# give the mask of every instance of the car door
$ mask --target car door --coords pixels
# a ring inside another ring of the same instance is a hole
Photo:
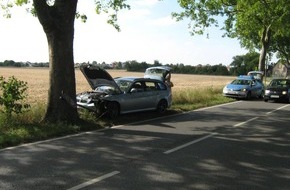
[[[137,81],[133,83],[126,94],[125,93],[121,101],[121,112],[124,113],[140,111],[148,109],[151,106],[147,103],[150,103],[150,101],[148,97],[148,95],[145,91],[144,81]]]
[[[155,109],[157,106],[160,92],[160,88],[158,86],[157,82],[153,81],[146,81],[145,84],[145,96],[147,97],[145,102],[142,103],[145,103],[147,108],[150,109]]]
[[[256,97],[261,95],[262,91],[262,86],[258,81],[254,80],[251,81],[252,91],[252,96]]]

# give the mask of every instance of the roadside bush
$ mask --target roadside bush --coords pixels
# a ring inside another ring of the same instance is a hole
[[[0,110],[3,114],[4,112],[4,117],[9,120],[10,120],[13,113],[18,114],[22,113],[26,110],[30,108],[29,104],[24,103],[25,98],[27,97],[26,90],[28,89],[27,84],[27,82],[21,81],[17,79],[13,76],[9,77],[7,81],[3,76],[0,76]]]

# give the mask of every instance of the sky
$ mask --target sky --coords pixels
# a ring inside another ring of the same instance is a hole
[[[153,64],[156,59],[163,64],[179,64],[190,65],[207,64],[214,65],[218,64],[229,65],[232,61],[234,56],[247,54],[247,50],[243,49],[236,39],[222,38],[223,31],[218,28],[210,28],[205,31],[209,33],[209,38],[205,35],[201,36],[197,35],[191,36],[189,32],[188,25],[189,21],[176,22],[171,16],[171,12],[178,12],[180,8],[175,0],[130,0],[126,1],[131,5],[131,10],[127,10],[121,11],[118,15],[118,23],[122,30],[119,32],[112,26],[106,23],[107,15],[97,15],[94,10],[94,0],[79,0],[78,7],[78,11],[87,15],[88,19],[86,23],[82,23],[79,19],[75,21],[74,49],[74,57],[75,63],[89,62],[96,61],[100,63],[104,62],[109,63],[116,61],[123,62],[133,60],[140,62],[145,62]],[[45,34],[37,18],[25,12],[25,8],[13,8],[11,20],[0,17],[0,61],[11,60],[24,62],[28,61],[33,62],[48,62],[48,47]]]

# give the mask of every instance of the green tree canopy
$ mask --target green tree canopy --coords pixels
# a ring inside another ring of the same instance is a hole
[[[230,71],[232,75],[245,75],[250,71],[257,70],[259,62],[259,53],[254,52],[253,54],[252,52],[244,55],[238,55],[234,57],[232,62],[230,65]]]
[[[221,27],[225,32],[224,36],[226,36],[239,39],[242,46],[250,50],[260,49],[261,51],[259,62],[259,69],[264,71],[265,67],[266,54],[271,50],[279,50],[276,48],[271,48],[275,45],[272,42],[276,36],[284,37],[289,35],[290,13],[290,0],[177,0],[183,9],[183,11],[179,13],[174,13],[173,16],[180,20],[187,18],[191,20],[190,24],[191,34],[203,34],[206,27],[217,26],[223,25]],[[223,23],[218,22],[220,18],[224,19]]]

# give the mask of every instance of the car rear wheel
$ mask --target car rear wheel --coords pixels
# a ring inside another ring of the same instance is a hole
[[[167,103],[166,100],[160,100],[160,101],[157,106],[157,112],[161,114],[162,114],[166,111],[167,107]]]
[[[118,103],[116,102],[108,102],[107,107],[107,115],[109,118],[114,119],[118,117],[120,109]]]

